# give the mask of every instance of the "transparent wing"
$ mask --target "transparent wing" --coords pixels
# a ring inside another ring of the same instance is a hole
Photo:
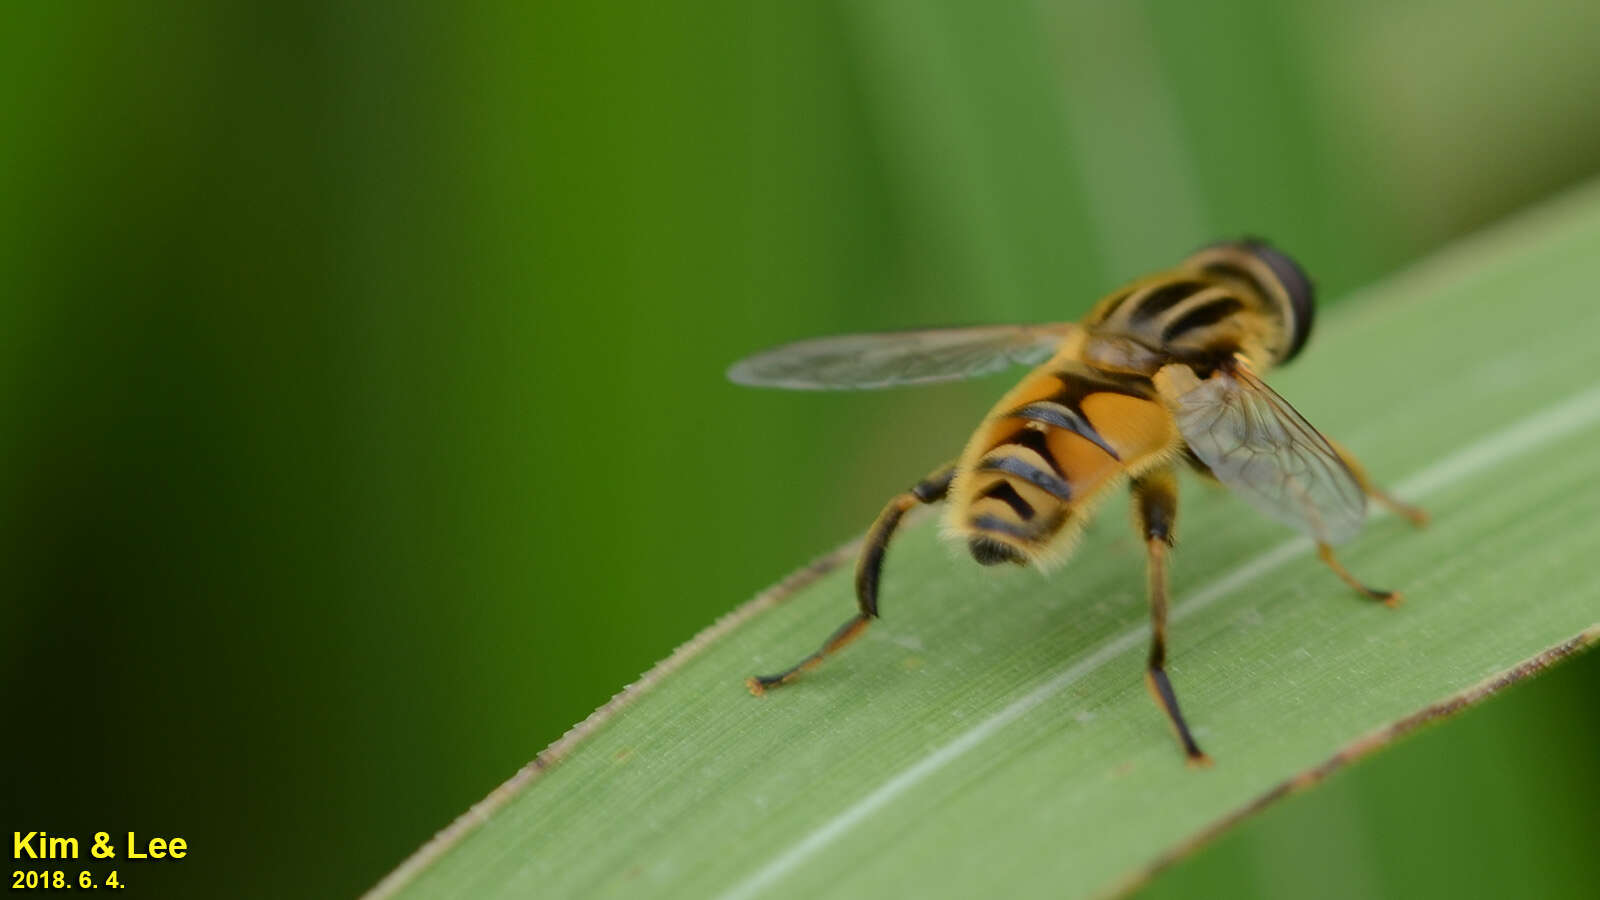
[[[1337,544],[1352,538],[1362,527],[1366,510],[1366,492],[1326,439],[1282,398],[1244,366],[1220,372],[1201,382],[1186,367],[1187,379],[1165,377],[1166,369],[1155,379],[1187,444],[1219,480],[1265,514],[1326,543]]]
[[[1069,324],[1005,325],[832,336],[786,344],[743,359],[728,369],[728,379],[743,385],[806,390],[870,389],[958,380],[990,374],[1015,365],[1037,365],[1050,358],[1076,326]]]

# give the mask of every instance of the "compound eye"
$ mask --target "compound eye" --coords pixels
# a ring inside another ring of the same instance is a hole
[[[1258,260],[1270,273],[1276,285],[1259,285],[1270,296],[1286,295],[1288,303],[1286,327],[1289,333],[1288,347],[1278,361],[1281,365],[1293,359],[1304,346],[1311,332],[1315,316],[1315,293],[1313,284],[1300,266],[1286,254],[1260,239],[1248,238],[1242,240],[1222,242],[1208,246],[1200,254],[1215,250],[1229,250],[1246,253]],[[1237,265],[1223,264],[1219,267],[1238,274]]]
[[[1289,298],[1292,316],[1290,345],[1281,362],[1288,362],[1298,354],[1308,340],[1315,319],[1315,293],[1313,284],[1300,266],[1284,253],[1262,242],[1251,242],[1250,250],[1269,267],[1282,285]]]

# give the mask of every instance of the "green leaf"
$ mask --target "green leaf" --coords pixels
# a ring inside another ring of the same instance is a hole
[[[941,541],[932,516],[907,526],[888,556],[882,619],[856,645],[794,685],[757,700],[745,692],[744,677],[789,665],[853,612],[849,549],[830,555],[712,626],[549,749],[390,876],[375,896],[718,897],[1089,895],[1126,887],[1248,813],[1430,720],[1448,714],[1600,638],[1600,585],[1591,568],[1600,537],[1600,491],[1593,448],[1600,435],[1600,381],[1594,366],[1600,325],[1600,186],[1592,186],[1438,257],[1331,311],[1298,362],[1272,383],[1318,426],[1341,440],[1399,495],[1427,505],[1435,521],[1423,532],[1392,516],[1376,517],[1341,557],[1358,576],[1407,595],[1397,611],[1355,596],[1314,559],[1308,546],[1217,488],[1185,481],[1173,580],[1170,674],[1214,768],[1189,770],[1141,681],[1147,631],[1142,552],[1122,508],[1105,509],[1069,564],[1053,574],[980,568]],[[752,513],[783,515],[781,486],[747,485]],[[850,447],[817,447],[849,465]],[[738,547],[706,547],[708,565]]]

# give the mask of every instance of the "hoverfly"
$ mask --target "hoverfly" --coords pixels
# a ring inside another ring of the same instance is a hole
[[[1369,497],[1422,526],[1427,514],[1392,498],[1373,484],[1355,458],[1312,426],[1261,379],[1261,373],[1295,358],[1310,336],[1314,314],[1313,285],[1295,261],[1260,240],[1248,239],[1208,245],[1168,271],[1146,276],[1108,295],[1079,323],[942,329],[827,337],[783,345],[735,363],[727,375],[738,384],[803,390],[864,389],[942,382],[989,374],[1017,364],[1035,366],[986,416],[959,456],[890,501],[866,534],[854,578],[859,611],[810,655],[784,672],[748,679],[753,694],[788,683],[861,635],[879,611],[879,581],[888,544],[903,516],[916,505],[948,501],[944,530],[963,540],[977,563],[1048,566],[1063,561],[1099,500],[1124,480],[1130,484],[1135,525],[1146,547],[1152,631],[1145,681],[1192,765],[1210,763],[1191,735],[1165,668],[1168,551],[1174,545],[1177,505],[1176,468],[1184,464],[1231,489],[1260,511],[1312,537],[1322,562],[1355,590],[1393,606],[1401,595],[1367,586],[1343,569],[1331,547],[1358,534]]]

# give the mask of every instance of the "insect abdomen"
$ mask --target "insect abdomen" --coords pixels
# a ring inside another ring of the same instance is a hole
[[[1144,379],[1111,378],[1072,359],[1056,358],[1027,377],[1000,401],[968,444],[952,488],[948,524],[953,532],[966,537],[972,556],[982,564],[1040,562],[1063,555],[1096,500],[1119,479],[1142,472],[1174,452],[1180,443],[1172,419]]]

